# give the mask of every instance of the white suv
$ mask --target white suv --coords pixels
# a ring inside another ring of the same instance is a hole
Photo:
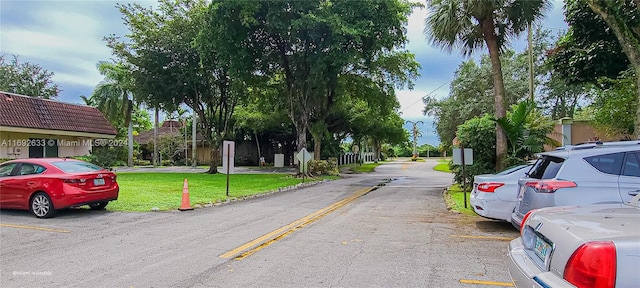
[[[514,211],[511,216],[511,221],[514,226],[519,227],[525,214],[533,209],[555,206],[576,205],[585,205],[601,203],[621,203],[629,201],[636,195],[640,193],[640,141],[628,141],[626,145],[616,142],[612,145],[601,145],[575,146],[562,150],[541,153],[539,158],[529,172],[528,177],[519,179],[518,184],[518,196]]]

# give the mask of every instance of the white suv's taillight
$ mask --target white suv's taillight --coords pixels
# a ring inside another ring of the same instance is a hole
[[[480,183],[477,188],[477,190],[481,192],[494,193],[496,189],[505,185],[504,183],[494,182],[489,182],[485,183]]]
[[[534,181],[525,183],[525,186],[531,187],[535,189],[539,193],[553,193],[557,190],[563,188],[573,188],[578,186],[575,182],[567,180],[541,180],[539,181]]]
[[[596,287],[601,288],[611,288],[615,287],[616,277],[616,251],[615,246],[612,242],[604,241],[598,242],[589,242],[582,245],[575,251],[569,259],[565,267],[564,274],[564,279],[571,283],[579,288]]]

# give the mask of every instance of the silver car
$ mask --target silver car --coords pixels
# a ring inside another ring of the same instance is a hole
[[[527,177],[519,180],[519,194],[511,220],[514,226],[519,227],[524,216],[527,212],[533,209],[555,206],[578,205],[585,205],[601,203],[622,203],[629,200],[640,192],[640,144],[632,144],[639,141],[630,141],[628,145],[596,146],[588,148],[568,149],[541,153],[539,158],[529,172]]]
[[[512,212],[513,212],[518,194],[518,179],[525,177],[532,165],[518,165],[507,169],[497,174],[484,174],[474,176],[473,189],[471,193],[470,200],[471,205],[476,213],[481,216],[486,218],[506,221],[510,221]]]
[[[521,236],[511,241],[508,250],[509,259],[508,272],[516,287],[595,287],[602,288],[625,287],[640,287],[640,279],[640,194],[625,204],[598,204],[583,206],[566,206],[552,207],[534,210],[527,214],[521,231]]]

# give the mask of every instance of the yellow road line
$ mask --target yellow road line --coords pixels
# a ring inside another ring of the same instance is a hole
[[[234,259],[240,260],[252,254],[277,241],[299,229],[327,215],[337,209],[372,191],[375,187],[369,187],[358,191],[352,195],[344,199],[310,214],[295,221],[261,236],[219,256],[221,258],[229,258],[246,250],[248,250]]]
[[[10,224],[0,223],[0,226],[3,227],[17,228],[22,229],[26,229],[37,230],[53,232],[65,233],[69,233],[72,231],[68,230],[63,230],[47,228],[31,226],[26,226]]]
[[[480,239],[491,240],[510,241],[516,238],[505,237],[493,236],[485,236],[465,235],[449,235],[452,237],[463,238]]]
[[[499,282],[489,281],[475,280],[471,280],[461,279],[460,282],[463,283],[468,284],[487,285],[495,286],[510,287],[514,287],[514,284],[509,282]]]

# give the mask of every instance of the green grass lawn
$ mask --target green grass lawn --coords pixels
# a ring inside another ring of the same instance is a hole
[[[357,165],[355,171],[353,172],[360,173],[365,173],[374,172],[376,167],[382,164],[383,163],[366,163],[362,165]]]
[[[451,171],[449,167],[449,163],[450,159],[441,159],[437,161],[439,162],[434,168],[434,170],[438,171],[451,173]]]
[[[460,213],[468,215],[476,215],[472,208],[470,204],[470,193],[466,192],[467,208],[464,207],[464,195],[461,187],[457,184],[456,184],[449,187],[448,191],[445,196],[445,200],[448,206],[453,210],[459,211]]]
[[[125,172],[118,173],[117,180],[120,186],[119,199],[110,203],[107,209],[114,211],[149,211],[156,206],[160,210],[170,210],[180,208],[184,181],[187,177],[191,205],[214,203],[226,200],[226,186],[227,176],[223,174],[164,173],[132,173]],[[259,194],[295,185],[302,182],[302,178],[296,178],[286,174],[232,174],[229,178],[229,197],[241,197]],[[317,181],[325,178],[306,178],[305,182]]]

